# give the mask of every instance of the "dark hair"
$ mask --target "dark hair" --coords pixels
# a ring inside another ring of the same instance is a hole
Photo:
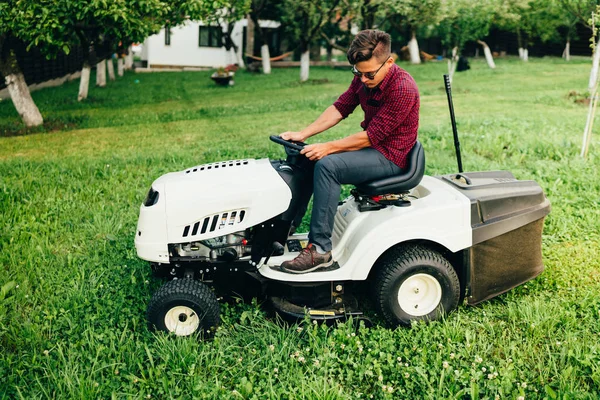
[[[373,57],[380,61],[385,59],[390,56],[391,50],[391,39],[390,35],[382,31],[376,30],[361,30],[356,36],[352,42],[347,52],[347,58],[351,65],[355,65],[356,63],[369,60]]]

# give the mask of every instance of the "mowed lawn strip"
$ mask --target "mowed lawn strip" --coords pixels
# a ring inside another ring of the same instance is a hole
[[[301,399],[390,398],[598,398],[600,394],[600,324],[600,184],[597,136],[595,132],[587,161],[579,157],[587,107],[575,101],[586,90],[590,60],[531,59],[527,64],[514,59],[499,59],[495,70],[488,69],[483,60],[471,60],[472,70],[454,75],[453,93],[465,171],[511,170],[519,179],[536,179],[553,204],[543,235],[544,273],[534,280],[477,307],[461,306],[444,321],[391,330],[382,325],[365,298],[365,309],[378,325],[357,330],[349,323],[332,328],[304,323],[287,327],[268,317],[257,302],[222,305],[222,326],[215,340],[207,343],[149,333],[145,318],[146,303],[162,282],[151,277],[149,265],[136,257],[133,241],[139,207],[152,181],[165,173],[208,162],[245,158],[284,158],[283,148],[269,141],[268,135],[306,127],[346,89],[353,76],[348,71],[312,67],[310,82],[299,84],[298,69],[274,69],[270,76],[238,72],[234,88],[217,87],[209,78],[210,72],[128,74],[104,88],[91,88],[89,101],[76,102],[78,82],[32,93],[49,126],[26,133],[9,99],[0,101],[0,288],[0,365],[0,398],[278,398]],[[428,175],[456,172],[452,135],[442,79],[446,63],[430,63],[418,66],[400,64],[413,75],[421,91],[420,139],[426,149]],[[363,112],[358,109],[346,121],[310,141],[332,140],[358,131]]]

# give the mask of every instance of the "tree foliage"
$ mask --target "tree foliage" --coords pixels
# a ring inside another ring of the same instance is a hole
[[[320,37],[321,29],[337,15],[335,14],[342,11],[349,0],[282,0],[280,8],[281,13],[280,19],[288,36],[298,44],[302,53],[308,50],[316,38]]]
[[[488,35],[491,26],[496,12],[497,2],[493,0],[480,0],[475,8],[471,0],[454,0],[447,3],[448,7],[444,17],[438,26],[438,31],[445,46],[451,48],[457,48],[459,55],[466,42],[483,38]]]
[[[395,0],[389,3],[390,12],[391,11],[403,17],[403,21],[411,32],[415,32],[420,27],[437,24],[446,17],[447,9],[447,2],[443,0]]]

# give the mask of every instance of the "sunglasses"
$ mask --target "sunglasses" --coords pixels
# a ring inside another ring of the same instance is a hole
[[[386,59],[376,71],[372,72],[364,72],[364,73],[357,70],[355,64],[352,68],[352,72],[355,76],[360,78],[364,75],[367,79],[372,80],[374,79],[377,73],[378,73],[388,60]]]

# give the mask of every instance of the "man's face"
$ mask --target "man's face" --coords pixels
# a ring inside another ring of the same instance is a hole
[[[360,77],[361,81],[366,87],[370,89],[374,88],[379,85],[386,75],[390,68],[394,63],[391,57],[384,61],[379,60],[374,57],[366,61],[357,62],[354,67],[356,71],[357,71],[363,74]],[[369,79],[364,73],[371,74],[375,74],[373,79]]]

